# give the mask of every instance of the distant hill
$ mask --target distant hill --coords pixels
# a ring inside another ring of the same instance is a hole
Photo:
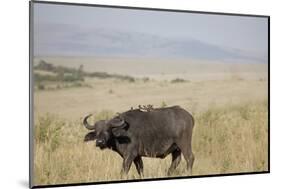
[[[85,31],[81,29],[79,31],[67,27],[73,32],[67,32],[60,27],[46,27],[44,31],[38,32],[35,36],[35,55],[46,56],[105,56],[134,57],[183,59],[183,58],[216,61],[248,63],[267,63],[267,55],[254,54],[250,54],[241,50],[231,49],[210,44],[198,40],[190,39],[184,39],[184,40],[161,37],[161,36],[144,33],[136,32],[112,31],[101,29],[93,29]],[[52,36],[51,41],[49,36]]]

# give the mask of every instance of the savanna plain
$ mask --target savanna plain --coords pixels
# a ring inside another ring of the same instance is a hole
[[[33,142],[34,164],[33,169],[34,185],[59,184],[121,180],[122,179],[140,179],[133,164],[127,178],[121,177],[122,158],[116,153],[110,150],[101,150],[95,146],[94,142],[83,143],[83,138],[89,131],[82,126],[82,119],[89,113],[93,113],[92,123],[101,119],[108,119],[121,112],[143,105],[152,104],[155,108],[178,105],[190,112],[194,116],[195,122],[192,144],[195,160],[192,175],[205,175],[248,172],[260,172],[268,170],[268,64],[247,64],[184,60],[167,60],[145,59],[114,58],[56,57],[35,57],[33,67],[34,109]],[[149,158],[143,158],[144,166],[144,178],[157,178],[168,177],[167,172],[172,159],[168,155],[165,159]],[[181,162],[172,176],[189,176],[186,167],[186,163],[183,157]]]

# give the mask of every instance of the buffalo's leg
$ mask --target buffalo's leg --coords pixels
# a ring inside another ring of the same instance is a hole
[[[176,168],[179,164],[181,160],[181,151],[178,149],[177,149],[173,151],[172,154],[172,162],[170,167],[168,171],[168,175],[171,175]]]
[[[193,153],[191,152],[193,151],[191,151],[188,158],[189,158],[189,167],[188,165],[189,174],[192,175],[192,171],[193,165],[195,158]]]
[[[195,158],[193,153],[192,152],[191,148],[191,147],[184,150],[182,150],[183,155],[187,163],[187,169],[190,175],[192,175],[192,169]]]
[[[137,156],[134,160],[134,163],[136,167],[138,173],[140,177],[143,177],[143,162],[141,158],[141,156]]]
[[[130,168],[132,163],[135,158],[131,156],[126,156],[128,157],[124,157],[123,162],[123,164],[121,174],[123,176],[128,174]]]
[[[191,140],[185,142],[184,141],[180,141],[178,144],[178,146],[183,154],[184,157],[187,163],[187,171],[188,171],[190,175],[192,175],[192,171],[193,165],[195,158],[193,153],[192,150]],[[191,136],[189,137],[185,137],[187,138],[191,138]]]

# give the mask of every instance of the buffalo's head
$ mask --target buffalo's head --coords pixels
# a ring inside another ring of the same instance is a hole
[[[97,121],[94,125],[90,125],[87,121],[87,120],[91,115],[91,114],[87,116],[86,116],[83,121],[83,125],[88,129],[93,131],[85,135],[84,140],[86,142],[93,140],[96,140],[96,146],[101,148],[102,149],[109,147],[110,143],[110,139],[111,140],[115,137],[122,137],[123,134],[124,136],[129,125],[128,124],[121,116],[117,116],[109,120],[103,120]]]

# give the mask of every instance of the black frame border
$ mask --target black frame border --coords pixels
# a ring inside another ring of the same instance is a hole
[[[266,174],[270,173],[270,16],[268,15],[248,14],[232,13],[218,12],[198,11],[175,9],[152,8],[146,7],[137,7],[129,6],[109,5],[95,4],[81,3],[59,2],[48,1],[31,0],[29,2],[29,188],[45,188],[62,187],[73,186],[96,185],[103,184],[126,183],[139,182],[156,181],[169,180],[180,179],[205,178],[231,176],[247,175]],[[33,164],[34,166],[33,157],[34,154],[33,149],[33,142],[32,138],[33,134],[33,91],[33,75],[32,77],[33,69],[32,67],[33,63],[33,4],[48,4],[57,5],[93,7],[125,9],[134,10],[156,11],[169,12],[190,13],[199,14],[220,15],[229,16],[255,17],[263,18],[267,18],[268,28],[268,171],[252,172],[243,172],[237,173],[217,174],[203,175],[189,176],[181,176],[173,177],[155,178],[141,179],[123,180],[119,180],[105,181],[77,183],[61,184],[39,185],[33,185]]]

